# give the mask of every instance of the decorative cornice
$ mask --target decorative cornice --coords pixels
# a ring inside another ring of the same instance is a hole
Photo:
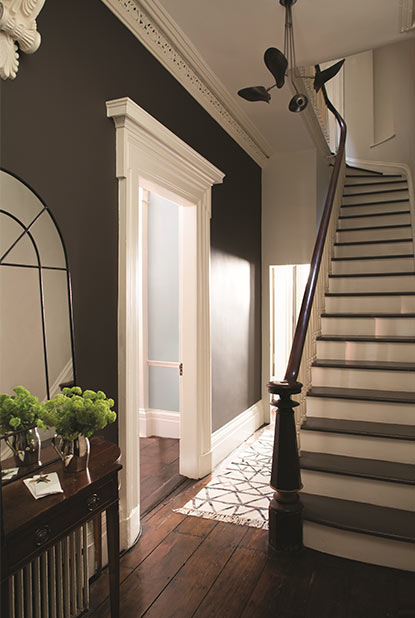
[[[0,75],[2,79],[15,78],[18,70],[19,60],[18,49],[26,53],[33,53],[40,47],[41,37],[37,30],[36,19],[44,4],[45,0],[3,0],[0,4]]]
[[[159,3],[155,0],[101,0],[136,37],[227,132],[260,166],[272,153],[272,147],[236,103],[225,87],[202,59],[190,41]]]
[[[400,17],[401,26],[400,29],[401,32],[407,32],[415,29],[415,23],[414,0],[401,0],[400,5],[401,10]]]

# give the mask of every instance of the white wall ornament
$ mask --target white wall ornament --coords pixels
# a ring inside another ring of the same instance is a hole
[[[36,19],[44,4],[45,0],[3,0],[0,3],[0,75],[2,79],[14,79],[17,73],[19,62],[19,55],[18,50],[28,53],[33,53],[40,47],[41,37],[37,29]]]

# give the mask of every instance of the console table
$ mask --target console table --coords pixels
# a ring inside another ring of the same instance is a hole
[[[106,512],[111,612],[111,618],[119,618],[119,545],[118,472],[122,467],[119,463],[121,454],[118,446],[94,436],[91,440],[91,450],[88,470],[80,473],[64,473],[60,460],[49,464],[42,468],[41,473],[58,472],[63,492],[36,500],[32,496],[21,479],[2,487],[3,528],[2,567],[2,614],[5,618],[9,617],[8,598],[8,577],[63,538],[104,511]]]

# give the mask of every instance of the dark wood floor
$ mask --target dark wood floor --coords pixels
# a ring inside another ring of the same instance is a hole
[[[333,557],[306,549],[299,555],[271,555],[267,548],[267,533],[262,530],[177,514],[172,510],[184,505],[209,479],[197,482],[187,481],[142,519],[143,531],[139,543],[121,558],[121,618],[191,618],[263,618],[415,618],[415,575]],[[91,617],[96,618],[110,618],[106,571],[91,587]]]
[[[141,478],[140,495],[141,512],[142,516],[160,503],[165,498],[171,494],[186,478],[179,474],[179,440],[175,439],[154,437],[148,438],[140,438],[140,474]]]

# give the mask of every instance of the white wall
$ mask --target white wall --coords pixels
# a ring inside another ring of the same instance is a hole
[[[348,127],[347,156],[360,159],[408,164],[414,174],[415,166],[415,39],[408,39],[401,42],[346,58],[345,69],[345,119]]]
[[[270,320],[269,269],[271,265],[303,264],[310,263],[315,240],[318,221],[327,190],[329,171],[328,161],[324,160],[315,148],[287,153],[278,153],[268,160],[263,169],[262,229],[262,320],[263,344],[262,348],[263,402],[268,401],[269,396],[266,387],[266,383],[270,374]]]

